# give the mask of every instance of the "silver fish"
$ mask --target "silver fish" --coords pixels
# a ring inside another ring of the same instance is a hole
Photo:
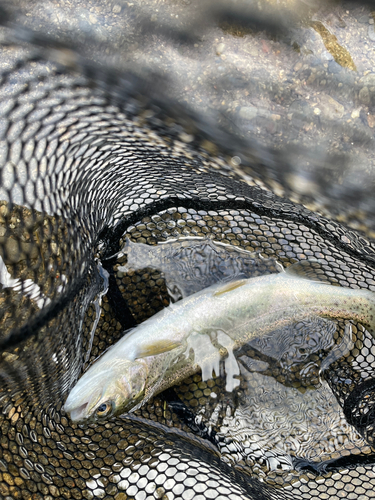
[[[340,287],[313,280],[305,272],[304,262],[291,266],[281,273],[234,281],[226,284],[218,283],[169,306],[139,325],[113,346],[89,368],[69,394],[64,408],[74,422],[100,421],[136,409],[150,398],[201,369],[203,381],[211,378],[213,371],[218,376],[220,359],[225,358],[226,390],[230,391],[239,385],[239,368],[233,352],[254,338],[262,336],[313,315],[333,319],[344,319],[359,322],[375,337],[375,294],[370,290]]]

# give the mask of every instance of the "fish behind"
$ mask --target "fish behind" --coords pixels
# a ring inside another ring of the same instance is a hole
[[[369,290],[335,286],[313,279],[305,270],[316,262],[304,261],[288,267],[284,272],[225,283],[217,283],[167,307],[135,328],[109,349],[84,373],[70,393],[63,407],[74,422],[86,422],[101,421],[126,412],[133,411],[153,396],[201,370],[203,380],[211,379],[213,372],[219,376],[219,363],[224,358],[226,377],[226,390],[231,391],[239,385],[239,368],[233,352],[255,338],[263,336],[312,315],[332,319],[352,320],[361,324],[375,337],[375,293]]]

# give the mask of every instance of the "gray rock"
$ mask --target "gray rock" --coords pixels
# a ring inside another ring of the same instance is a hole
[[[332,120],[336,120],[341,118],[344,114],[345,110],[344,106],[334,99],[327,95],[325,95],[320,97],[320,108],[322,112],[322,116],[327,119]]]
[[[369,16],[366,14],[361,16],[357,19],[359,23],[363,24],[367,24],[369,20]]]
[[[375,73],[370,73],[364,76],[360,79],[360,83],[364,86],[366,86],[370,87],[375,86]]]
[[[247,120],[251,120],[256,117],[258,113],[258,109],[256,107],[250,106],[244,106],[239,109],[239,117],[242,119]]]
[[[369,88],[366,86],[359,91],[359,100],[362,104],[367,105],[371,104],[370,103],[370,95]]]

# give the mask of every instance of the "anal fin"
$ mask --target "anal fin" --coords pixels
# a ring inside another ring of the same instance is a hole
[[[135,359],[149,357],[147,356],[152,356],[164,353],[170,351],[179,347],[182,345],[181,343],[173,340],[163,339],[165,340],[161,340],[142,345],[138,347]]]
[[[214,292],[213,296],[220,296],[231,291],[240,287],[246,284],[249,281],[246,279],[239,279],[241,280],[234,281],[227,283]]]

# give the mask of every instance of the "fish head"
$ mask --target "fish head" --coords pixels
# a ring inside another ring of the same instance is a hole
[[[76,423],[88,423],[101,422],[113,417],[129,411],[141,401],[144,393],[148,373],[147,366],[141,361],[136,360],[134,361],[124,359],[116,363],[106,369],[101,370],[97,370],[97,366],[93,365],[93,369],[95,368],[96,373],[91,368],[80,378],[75,386],[70,393],[65,403],[64,408],[65,412],[69,414],[72,421]]]

